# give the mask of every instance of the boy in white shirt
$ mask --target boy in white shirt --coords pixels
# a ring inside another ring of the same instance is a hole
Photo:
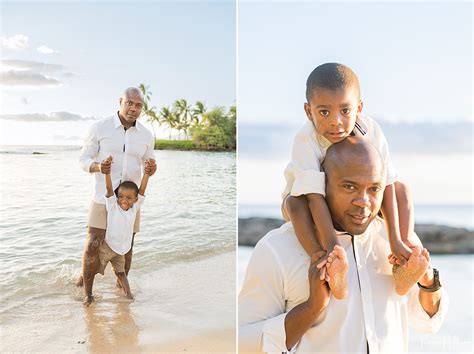
[[[145,198],[144,194],[148,183],[149,175],[144,172],[139,189],[134,182],[128,181],[124,181],[119,185],[114,194],[110,173],[105,174],[106,190],[107,230],[106,231],[105,240],[100,244],[99,251],[100,268],[96,272],[103,275],[106,267],[109,262],[111,263],[118,280],[128,299],[133,299],[128,280],[125,271],[125,255],[130,249],[132,245],[133,235],[133,228],[137,213],[143,203]],[[89,306],[93,300],[92,294],[85,293],[84,305]],[[110,156],[103,162],[108,163],[112,163],[113,158]]]
[[[414,245],[407,239],[414,231],[413,205],[407,187],[397,180],[397,174],[391,163],[386,140],[378,124],[370,118],[361,115],[363,103],[360,97],[359,81],[355,73],[349,67],[336,63],[327,63],[319,66],[310,74],[307,81],[305,110],[308,120],[295,137],[291,161],[285,170],[286,187],[283,194],[282,213],[286,221],[291,220],[300,243],[310,256],[322,249],[327,251],[328,256],[317,267],[322,268],[321,279],[326,279],[335,298],[342,299],[347,296],[347,276],[348,264],[345,252],[339,244],[325,199],[325,175],[321,168],[328,147],[332,144],[337,143],[352,135],[358,135],[370,141],[378,150],[387,169],[387,178],[381,210],[386,223],[392,253],[389,257],[394,266],[395,287],[398,294],[405,294],[420,278],[424,273],[422,269],[414,274],[405,272],[403,266],[408,258]],[[368,197],[361,195],[351,217],[355,223],[364,226],[371,218],[367,211]],[[344,188],[350,193],[357,192],[357,187],[348,183]]]

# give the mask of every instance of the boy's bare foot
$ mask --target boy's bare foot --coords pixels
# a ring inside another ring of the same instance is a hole
[[[75,285],[78,287],[82,287],[83,285],[83,277],[81,274],[76,281]]]
[[[404,266],[402,266],[395,264],[393,267],[393,274],[395,285],[395,289],[398,295],[405,295],[415,283],[417,283],[420,279],[425,273],[429,265],[429,261],[418,245],[414,249],[407,262]]]
[[[89,307],[92,303],[94,301],[94,297],[91,295],[87,295],[84,297],[83,304],[85,307]]]
[[[330,278],[328,283],[332,293],[335,298],[339,300],[347,297],[348,293],[347,273],[349,266],[345,250],[340,246],[336,245],[333,250],[329,255],[327,261],[327,271]]]

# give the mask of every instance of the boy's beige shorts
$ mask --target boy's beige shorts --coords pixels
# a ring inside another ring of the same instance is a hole
[[[114,272],[119,273],[125,273],[125,256],[118,254],[111,249],[105,241],[103,241],[100,246],[99,251],[100,266],[99,273],[103,275],[106,267],[109,262],[111,263],[113,268]]]
[[[102,229],[107,229],[107,213],[105,204],[101,204],[91,201],[88,218],[87,226]],[[133,233],[136,233],[140,231],[140,208],[137,212],[133,230]]]

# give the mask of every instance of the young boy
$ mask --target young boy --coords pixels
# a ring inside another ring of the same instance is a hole
[[[125,271],[125,254],[131,249],[133,234],[133,227],[138,209],[141,207],[145,198],[144,194],[148,183],[149,175],[145,172],[142,178],[140,188],[133,182],[129,181],[125,181],[120,184],[114,193],[110,174],[105,174],[106,192],[107,228],[104,242],[102,242],[99,248],[100,269],[96,272],[103,275],[106,267],[109,262],[111,263],[118,280],[128,299],[133,299],[128,280]],[[84,305],[89,306],[93,300],[92,295],[85,293]],[[103,162],[112,163],[113,158],[110,156]]]
[[[342,299],[347,296],[347,258],[344,250],[339,244],[337,237],[325,199],[325,176],[320,168],[329,146],[342,140],[351,135],[360,135],[369,140],[379,151],[387,168],[387,178],[381,210],[386,223],[392,253],[389,257],[392,263],[405,264],[414,246],[408,239],[409,235],[414,232],[414,222],[412,201],[406,186],[396,180],[397,174],[391,163],[386,140],[378,124],[368,117],[361,115],[363,104],[360,97],[359,79],[351,69],[341,64],[327,63],[317,67],[308,77],[306,91],[307,102],[303,105],[308,121],[295,137],[291,161],[285,170],[286,187],[283,194],[282,213],[286,221],[291,220],[300,243],[310,256],[322,248],[327,251],[326,259],[318,265],[321,270],[321,279],[326,279],[335,298]],[[420,274],[403,274],[403,267],[397,267],[402,274],[394,274],[395,287],[398,294],[403,295],[417,282],[424,272],[420,270]],[[362,225],[368,221],[370,215],[366,215],[363,205],[356,207],[352,216],[354,223]]]

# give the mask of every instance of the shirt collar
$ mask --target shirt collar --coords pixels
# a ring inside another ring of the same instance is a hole
[[[115,127],[116,128],[123,126],[120,119],[119,115],[119,111],[117,111],[117,113],[114,119]],[[141,129],[140,124],[137,119],[132,126],[133,127],[137,128],[137,130],[139,130]]]

